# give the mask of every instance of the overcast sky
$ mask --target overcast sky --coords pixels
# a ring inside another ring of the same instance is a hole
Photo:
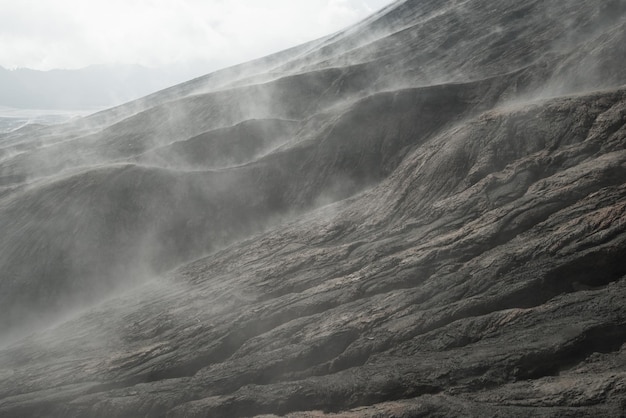
[[[58,68],[79,68],[94,64],[139,64],[151,67],[205,63],[214,68],[235,64],[311,40],[341,29],[392,2],[392,0],[0,0],[0,66],[7,68],[27,67],[42,70]]]

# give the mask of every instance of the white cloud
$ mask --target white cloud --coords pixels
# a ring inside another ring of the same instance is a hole
[[[43,69],[58,68],[77,68],[93,64],[112,63],[140,64],[153,67],[199,61],[210,62],[215,66],[225,66],[268,54],[336,31],[365,17],[374,10],[388,4],[391,0],[116,0],[0,0],[0,66]]]

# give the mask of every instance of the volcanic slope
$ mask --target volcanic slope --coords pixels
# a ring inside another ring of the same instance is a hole
[[[626,407],[626,69],[626,1],[433,1],[398,1],[350,29],[291,50],[204,77],[63,126],[27,128],[0,136],[1,307],[0,416],[194,417],[274,415],[307,416],[619,416]]]

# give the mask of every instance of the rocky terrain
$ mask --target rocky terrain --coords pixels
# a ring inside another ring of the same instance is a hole
[[[108,417],[407,416],[622,416],[626,408],[626,41],[626,1],[405,0],[394,3],[359,24],[332,36],[256,61],[227,69],[62,126],[24,128],[0,136],[0,416]]]

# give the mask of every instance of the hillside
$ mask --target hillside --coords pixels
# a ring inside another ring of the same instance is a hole
[[[403,0],[398,1],[345,31],[265,58],[211,74],[112,109],[58,126],[28,126],[0,137],[0,416],[118,417],[269,416],[619,416],[626,407],[626,39],[626,1]]]

